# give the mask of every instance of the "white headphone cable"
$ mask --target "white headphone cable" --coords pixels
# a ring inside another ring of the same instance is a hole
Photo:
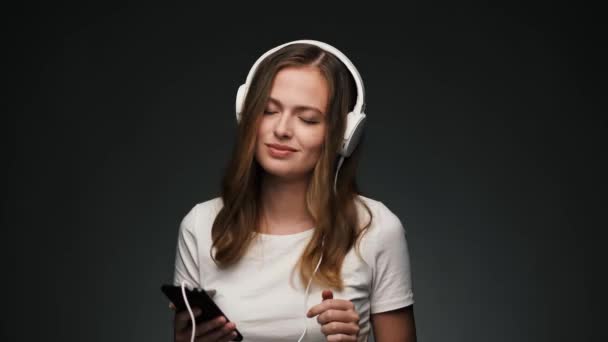
[[[195,329],[196,327],[194,315],[191,308],[186,295],[185,288],[185,282],[183,281],[182,280],[181,287],[183,298],[190,316],[192,324],[191,342],[194,342],[195,334]]]
[[[309,289],[312,281],[312,278],[318,269],[321,263],[323,258],[323,254],[321,254],[321,256],[311,277],[306,288],[304,304],[304,311],[306,312],[308,311],[307,302]],[[307,317],[304,318],[305,322],[305,327],[303,332],[298,341],[299,342],[301,342],[306,333],[307,329]],[[322,248],[324,244],[324,239],[323,239],[321,244]]]

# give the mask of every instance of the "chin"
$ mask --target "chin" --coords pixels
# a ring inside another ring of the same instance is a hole
[[[275,177],[288,180],[301,178],[305,175],[301,172],[293,169],[290,166],[283,162],[279,162],[271,160],[265,160],[259,163],[264,172]]]
[[[263,170],[267,173],[278,178],[291,179],[299,179],[310,175],[314,168],[314,165],[303,167],[302,162],[299,158],[277,159],[263,153],[261,154],[256,154],[255,159]]]
[[[297,178],[299,174],[288,168],[275,165],[261,164],[262,169],[267,173],[273,176],[281,178],[286,178],[290,179],[295,177]]]

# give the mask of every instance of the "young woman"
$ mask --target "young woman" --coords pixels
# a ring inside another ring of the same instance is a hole
[[[236,105],[238,126],[237,140],[222,182],[221,195],[195,205],[181,221],[178,237],[174,279],[174,285],[207,290],[230,321],[222,317],[195,325],[196,341],[231,341],[235,327],[244,337],[244,341],[366,341],[372,329],[376,341],[416,341],[409,254],[403,226],[399,218],[381,202],[359,194],[355,178],[362,128],[365,121],[363,83],[357,71],[347,57],[330,45],[319,41],[299,40],[278,46],[261,56],[251,69],[245,84],[239,88]],[[175,341],[190,341],[193,331],[187,325],[200,310],[193,308],[192,312],[176,312],[174,324]]]

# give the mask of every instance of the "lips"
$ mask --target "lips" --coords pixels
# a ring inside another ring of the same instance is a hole
[[[284,145],[272,144],[267,144],[267,146],[271,147],[277,150],[283,151],[287,151],[296,152],[297,150],[288,146]]]

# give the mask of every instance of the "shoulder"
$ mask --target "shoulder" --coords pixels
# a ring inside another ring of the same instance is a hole
[[[221,197],[215,197],[204,201],[196,203],[191,207],[181,221],[181,228],[190,231],[193,233],[199,233],[201,229],[204,229],[210,226],[223,206],[223,202]]]
[[[401,220],[395,212],[384,203],[376,199],[368,197],[362,195],[358,195],[357,207],[361,219],[364,224],[369,221],[369,214],[363,205],[364,204],[368,207],[372,216],[371,226],[369,227],[370,233],[375,232],[376,234],[380,232],[386,232],[401,233],[405,230]]]
[[[218,196],[218,197],[211,198],[201,202],[196,203],[191,209],[191,212],[195,214],[200,217],[211,216],[215,216],[220,210],[223,206],[222,198]]]
[[[199,213],[199,215],[208,215],[215,216],[220,211],[223,206],[222,198],[218,196],[196,204],[194,207]]]
[[[364,204],[368,207],[372,217],[370,225],[361,237],[361,246],[367,255],[376,255],[387,249],[397,248],[406,243],[406,231],[402,221],[394,211],[381,201],[360,195],[359,194],[357,203],[360,220],[360,224],[363,226],[369,222],[369,214],[363,205]]]

